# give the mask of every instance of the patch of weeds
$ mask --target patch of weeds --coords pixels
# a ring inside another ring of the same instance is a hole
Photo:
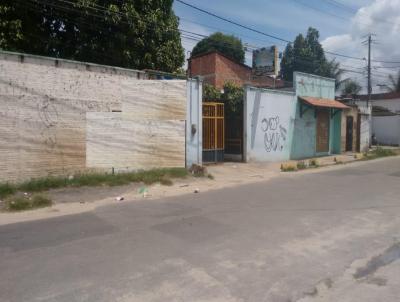
[[[316,159],[312,159],[310,160],[309,161],[309,167],[313,167],[315,168],[319,167],[319,164],[317,160]]]
[[[363,159],[366,160],[377,159],[377,158],[393,156],[398,155],[398,150],[395,151],[391,149],[386,149],[381,147],[377,147],[377,148],[371,151],[364,154]]]
[[[52,205],[52,201],[47,196],[36,194],[37,195],[33,195],[31,202],[31,208],[39,208],[48,207]]]
[[[52,205],[52,200],[47,197],[42,195],[36,194],[32,196],[26,195],[27,196],[17,194],[6,198],[4,206],[4,210],[12,212],[16,212],[34,209],[40,208],[47,207]]]
[[[32,179],[30,180],[17,185],[17,189],[20,191],[29,192],[38,192],[47,190],[53,188],[58,188],[63,187],[67,185],[68,179],[61,177],[45,177],[47,178],[42,178]]]
[[[215,179],[213,175],[212,174],[208,174],[207,177],[208,178],[212,180],[214,180]]]
[[[0,184],[0,198],[4,198],[15,193],[16,191],[16,190],[15,186],[9,183],[3,183],[5,184]]]
[[[284,172],[292,172],[297,171],[297,170],[296,166],[292,165],[283,165],[282,163],[281,167],[281,171]]]
[[[189,168],[189,172],[195,177],[203,177],[207,175],[207,172],[206,167],[194,164]]]
[[[297,162],[297,169],[300,170],[306,169],[307,167],[306,163],[304,161],[301,161]]]
[[[173,182],[168,178],[163,178],[160,180],[160,184],[167,186],[172,186],[173,184]]]
[[[398,154],[394,151],[395,150],[380,148],[382,147],[377,147],[373,152],[376,156],[381,157],[394,156]]]
[[[7,198],[5,201],[5,210],[8,211],[14,212],[18,211],[22,211],[27,210],[31,208],[31,203],[29,199],[23,196],[14,196]]]
[[[143,170],[135,172],[120,173],[116,174],[96,173],[78,174],[71,177],[55,177],[51,176],[43,178],[32,179],[19,184],[10,184],[8,183],[0,184],[0,198],[4,198],[19,192],[40,192],[58,188],[67,187],[100,186],[115,186],[126,185],[130,183],[143,182],[146,184],[151,184],[159,182],[168,185],[172,184],[171,178],[184,178],[189,174],[185,168],[165,168],[163,169]]]

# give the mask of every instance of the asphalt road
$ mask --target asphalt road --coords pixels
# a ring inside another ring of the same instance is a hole
[[[291,173],[267,182],[161,200],[128,202],[100,208],[93,212],[39,221],[0,226],[0,301],[67,301],[125,302],[138,301],[166,302],[229,301],[286,301],[398,301],[400,296],[400,172],[400,157],[345,166],[335,170],[322,169],[315,173]]]

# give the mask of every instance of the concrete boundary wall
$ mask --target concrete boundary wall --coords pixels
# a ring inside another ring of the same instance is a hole
[[[185,166],[185,128],[187,96],[187,80],[146,80],[147,76],[144,72],[114,67],[5,52],[0,52],[0,181],[19,181],[51,175],[64,175],[91,170],[111,171],[111,169],[122,170],[132,170],[159,167]]]
[[[245,157],[246,161],[269,161],[288,160],[290,156],[292,136],[295,112],[297,102],[294,93],[288,92],[260,89],[248,87],[245,93],[244,125]]]
[[[395,115],[391,116],[372,116],[372,125],[373,133],[376,137],[378,144],[385,145],[400,145],[400,115]]]

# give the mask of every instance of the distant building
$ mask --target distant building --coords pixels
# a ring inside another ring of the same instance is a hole
[[[376,143],[383,145],[393,145],[400,146],[400,92],[389,92],[391,93],[371,94],[372,112],[372,134]],[[367,99],[367,95],[362,95],[364,96],[359,96],[363,99]]]
[[[367,105],[366,100],[362,100],[357,97],[356,98],[350,97],[346,97],[337,99],[346,105],[350,108],[342,111],[342,120],[341,124],[342,130],[342,151],[361,152],[367,152],[371,144],[371,104]]]
[[[285,82],[272,76],[255,76],[251,67],[234,61],[218,51],[210,52],[193,56],[188,61],[188,77],[202,76],[203,82],[212,85],[221,90],[226,82],[232,82],[240,86],[246,85],[250,85],[254,87],[277,88],[281,88],[285,87]]]

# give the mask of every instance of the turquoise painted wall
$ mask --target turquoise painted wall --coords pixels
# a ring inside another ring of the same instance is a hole
[[[332,153],[336,154],[340,154],[341,152],[341,127],[342,113],[338,112],[331,121],[331,126],[333,123],[333,127],[330,129],[334,129],[333,130],[330,134],[332,139],[330,140],[332,143],[332,148],[331,146]]]
[[[315,108],[309,108],[301,118],[300,115],[300,101],[297,101],[297,105],[293,133],[293,142],[291,148],[290,159],[296,159],[340,153],[341,125],[341,113],[337,113],[330,121],[329,152],[325,153],[316,153],[316,127]],[[301,96],[305,96],[323,98],[334,99],[335,95],[335,80],[333,79],[325,78],[313,75],[295,72],[294,77],[295,96],[297,100]]]
[[[311,157],[315,156],[316,134],[316,124],[314,114],[314,108],[309,108],[300,118],[300,103],[301,102],[297,101],[295,118],[294,122],[293,133],[293,138],[291,148],[291,152],[290,159],[299,159],[304,158]]]

